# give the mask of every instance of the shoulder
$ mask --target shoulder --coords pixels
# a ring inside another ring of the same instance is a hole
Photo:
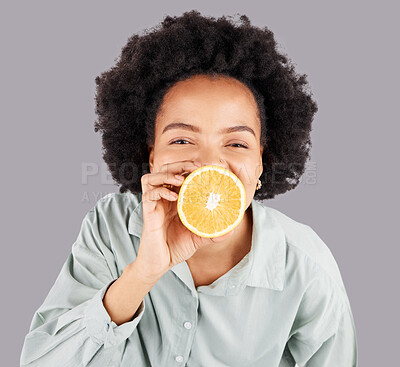
[[[131,240],[128,229],[128,224],[132,213],[141,202],[141,194],[133,194],[129,192],[123,193],[111,193],[106,195],[99,199],[86,215],[83,221],[81,231],[83,238],[80,242],[84,243],[95,239],[96,244],[102,244],[109,249],[116,253],[123,250]]]
[[[130,192],[123,193],[110,193],[99,199],[86,215],[84,221],[88,225],[93,229],[100,231],[104,237],[109,237],[116,233],[120,234],[125,231],[127,231],[128,223],[132,213],[138,207],[141,202],[141,194],[134,194]]]
[[[328,246],[315,231],[311,226],[296,220],[276,209],[271,207],[265,206],[265,210],[278,222],[284,233],[286,242],[287,259],[293,259],[294,266],[302,265],[308,268],[310,276],[314,279],[319,278],[319,280],[324,279],[330,282],[332,286],[336,286],[345,292],[344,285],[337,262]]]
[[[134,210],[138,206],[141,201],[141,194],[134,194],[128,191],[124,193],[110,193],[104,196],[97,201],[90,211],[94,211],[100,214],[109,215],[119,213],[128,213]]]

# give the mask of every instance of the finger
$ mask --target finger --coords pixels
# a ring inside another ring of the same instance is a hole
[[[177,200],[178,196],[176,193],[163,187],[159,187],[145,193],[143,196],[143,202],[156,202],[163,198],[169,201],[173,201]]]
[[[183,165],[181,165],[177,167],[173,167],[173,171],[175,174],[176,172],[175,177],[179,178],[182,182],[181,182],[177,185],[174,186],[176,187],[168,187],[172,190],[177,193],[181,192],[180,191],[180,188],[183,183],[183,182],[190,173],[201,167],[201,163],[191,162],[187,162]],[[162,169],[171,170],[171,166],[170,168],[167,167]]]
[[[143,175],[141,179],[142,185],[142,191],[145,192],[149,191],[155,186],[163,185],[171,189],[175,192],[179,192],[179,187],[183,182],[186,176],[197,168],[201,167],[201,163],[190,161],[179,161],[165,164],[160,167],[160,171],[147,174]],[[166,185],[172,185],[178,187],[178,189],[175,189],[171,186]],[[176,177],[177,174],[179,178]]]
[[[182,175],[184,173],[189,173],[202,166],[199,162],[197,162],[188,160],[186,161],[179,161],[175,162],[167,163],[161,166],[160,167],[160,171],[163,172],[173,172],[174,174],[178,174]]]
[[[154,173],[144,174],[141,179],[142,187],[142,191],[145,192],[149,191],[156,186],[165,185],[172,185],[179,186],[183,183],[183,178],[178,178],[171,172],[158,172]],[[169,187],[172,188],[172,186]]]

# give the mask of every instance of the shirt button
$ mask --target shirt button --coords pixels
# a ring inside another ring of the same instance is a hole
[[[236,285],[230,285],[230,289],[231,287],[232,289],[236,287]]]
[[[191,322],[186,322],[185,321],[184,326],[186,329],[191,329],[192,325]]]
[[[183,362],[183,358],[184,360],[183,356],[179,355],[180,356],[176,356],[175,360],[178,362]]]

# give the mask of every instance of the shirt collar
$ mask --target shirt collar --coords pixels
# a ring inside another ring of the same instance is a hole
[[[273,209],[265,206],[253,199],[251,203],[251,207],[253,216],[252,241],[252,246],[250,252],[233,268],[212,284],[208,286],[199,286],[198,291],[200,288],[206,293],[216,293],[217,286],[216,282],[220,281],[218,285],[223,281],[225,291],[223,293],[234,295],[245,286],[262,287],[274,290],[282,291],[284,286],[286,255],[286,240],[284,232],[281,226],[273,214]],[[143,224],[142,195],[138,193],[139,199],[139,203],[131,213],[128,224],[128,229],[129,233],[141,238]],[[170,269],[194,290],[194,286],[190,271],[185,261]]]

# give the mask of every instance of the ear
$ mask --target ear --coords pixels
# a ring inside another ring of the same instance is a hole
[[[260,146],[260,172],[258,176],[258,177],[262,177],[261,176],[263,172],[263,162],[262,158],[263,152],[263,146]]]
[[[152,173],[153,172],[154,158],[154,146],[152,145],[148,145],[149,159],[150,172]]]

